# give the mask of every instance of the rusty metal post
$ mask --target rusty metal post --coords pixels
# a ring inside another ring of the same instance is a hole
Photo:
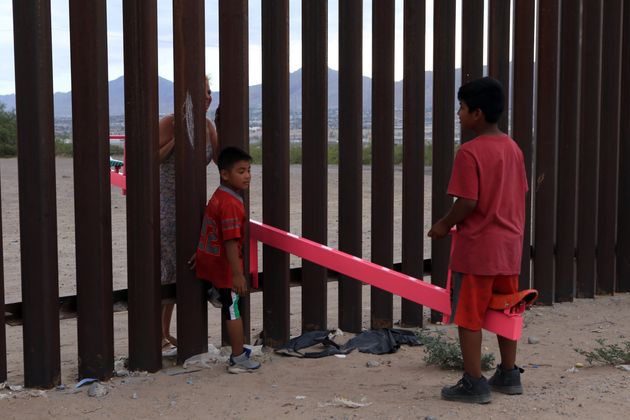
[[[484,0],[467,0],[462,3],[462,23],[461,58],[462,62],[461,77],[461,84],[483,77],[483,55],[484,47],[483,43],[484,9]],[[475,137],[475,133],[460,126],[461,142],[463,143]]]
[[[263,222],[267,224],[283,230],[289,230],[289,31],[288,0],[262,0],[262,62],[263,138]],[[268,246],[263,246],[263,255],[265,276],[263,300],[263,326],[266,346],[276,347],[288,341],[290,332],[289,303],[289,258],[288,254]]]
[[[556,178],[558,127],[559,25],[559,0],[544,0],[539,3],[538,29],[537,92],[536,151],[536,176],[534,188],[535,198],[534,233],[534,286],[539,292],[539,302],[545,304],[553,304],[555,285],[555,238],[556,194],[557,190]]]
[[[630,292],[630,218],[626,216],[630,214],[630,118],[626,118],[630,113],[630,96],[622,93],[621,98],[620,113],[622,117],[620,123],[620,148],[619,159],[620,163],[619,176],[619,193],[617,243],[617,292]],[[624,0],[623,9],[622,71],[621,92],[630,92],[630,0]]]
[[[221,98],[221,127],[217,127],[220,148],[227,146],[237,146],[244,150],[249,150],[249,113],[248,64],[248,0],[219,0],[219,39]],[[250,324],[251,316],[249,295],[241,297],[240,306],[246,342],[251,342]],[[243,244],[244,266],[244,272],[249,274],[249,242],[245,240]],[[249,218],[249,192],[243,193],[247,221]],[[227,342],[227,332],[222,324],[222,342]],[[246,236],[248,237],[248,226],[246,226]],[[218,158],[219,149],[215,152]]]
[[[372,155],[371,234],[371,259],[375,263],[388,268],[393,268],[393,234],[394,188],[393,153],[394,127],[394,41],[395,3],[388,0],[373,0],[372,7],[372,77]],[[393,298],[391,293],[371,287],[371,329],[391,328],[393,324]]]
[[[597,263],[596,294],[613,294],[615,290],[616,276],[616,239],[617,226],[619,147],[620,122],[621,68],[622,0],[606,0],[603,4],[603,19],[602,46],[601,105],[599,173],[597,244]],[[623,117],[628,119],[628,114]]]
[[[182,362],[193,355],[206,352],[208,343],[207,332],[207,302],[205,298],[205,284],[196,278],[194,271],[189,268],[187,262],[196,249],[206,200],[206,126],[204,90],[205,79],[204,4],[203,0],[175,0],[173,6],[175,106],[176,230],[177,312],[178,362]]]
[[[403,171],[402,204],[402,272],[417,278],[423,277],[424,212],[424,160],[425,82],[425,47],[426,1],[404,0],[404,38],[403,111]],[[401,307],[401,327],[421,327],[423,323],[423,306],[402,298]]]
[[[577,272],[576,296],[581,298],[594,297],[596,272],[595,267],[597,230],[598,176],[599,144],[600,127],[601,75],[602,1],[598,0],[583,1],[582,20],[582,52],[581,69],[579,146],[578,215],[577,252],[576,256]]]
[[[509,110],[510,86],[510,65],[509,61],[510,41],[510,1],[502,0],[490,0],[489,7],[489,31],[488,48],[489,76],[499,80],[503,86],[505,97],[505,104],[504,111],[498,123],[499,128],[506,133],[508,132]]]
[[[339,2],[339,250],[360,257],[362,253],[362,96],[362,21],[363,7],[362,0],[349,0]],[[339,328],[345,331],[360,332],[362,328],[362,282],[343,276],[339,276]]]
[[[114,353],[113,316],[111,195],[109,161],[109,126],[107,48],[107,13],[105,0],[86,2],[82,0],[71,0],[69,4],[71,53],[72,87],[73,160],[75,211],[76,249],[78,356],[80,378],[91,378],[108,379],[112,376]]]
[[[454,0],[445,0],[434,3],[434,53],[433,108],[433,134],[432,139],[433,147],[432,196],[432,223],[436,222],[448,212],[452,204],[452,200],[446,193],[452,167],[454,154],[454,131],[455,117],[454,90],[455,68],[455,19],[456,9]],[[432,241],[431,264],[431,283],[445,288],[450,254],[450,237],[437,241]],[[442,313],[432,310],[431,315],[431,322],[437,322],[442,320]]]
[[[575,265],[577,198],[577,169],[579,97],[580,29],[580,8],[563,1],[561,9],[561,28],[559,104],[558,165],[558,179],[556,259],[556,284],[554,301],[558,302],[572,301],[575,295]]]
[[[125,83],[125,107],[127,207],[128,298],[129,358],[129,367],[133,370],[157,371],[162,367],[161,344],[160,237],[158,146],[159,141],[158,120],[157,16],[156,1],[127,0],[123,5]]]
[[[327,209],[328,197],[327,181],[328,113],[328,79],[327,28],[328,0],[302,0],[302,153],[303,157],[302,168],[302,205],[302,236],[323,244],[327,244]],[[302,259],[302,331],[327,330],[327,269]]]
[[[22,282],[24,362],[25,386],[32,387],[50,388],[60,383],[60,339],[58,297],[57,228],[54,144],[50,2],[46,0],[14,0],[13,13],[16,102],[18,141],[18,172],[20,215],[20,243]]]
[[[519,284],[519,289],[526,289],[531,287],[531,231],[532,223],[531,219],[532,195],[532,163],[533,141],[532,133],[533,127],[534,69],[533,65],[535,8],[535,0],[515,0],[514,4],[513,71],[513,98],[512,121],[512,136],[519,145],[524,155],[527,177],[530,187],[526,197],[526,221],[524,234],[523,251]]]
[[[0,240],[0,383],[6,381],[7,377],[7,357],[6,342],[5,319],[5,308],[4,285],[3,256],[3,247],[2,240]],[[0,218],[0,238],[2,238],[2,221]],[[0,214],[2,214],[1,207],[1,199],[0,202]],[[1,196],[1,188],[0,190],[0,198]]]

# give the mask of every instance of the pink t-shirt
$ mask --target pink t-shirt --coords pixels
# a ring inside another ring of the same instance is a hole
[[[477,205],[473,213],[457,225],[458,232],[449,265],[453,271],[479,275],[512,275],[520,273],[525,217],[525,195],[528,188],[522,151],[511,138],[504,134],[494,136],[482,135],[462,145],[456,156],[447,192],[451,196],[477,200]]]

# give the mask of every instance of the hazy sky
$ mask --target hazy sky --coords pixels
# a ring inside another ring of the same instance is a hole
[[[70,69],[70,53],[68,0],[51,0],[51,8],[54,91],[67,91],[71,90]],[[0,1],[0,94],[9,94],[15,92],[14,71],[12,1]],[[123,74],[123,47],[122,0],[107,0],[107,7],[109,74],[109,80],[117,78]],[[159,75],[173,81],[172,0],[157,0],[158,8],[158,23]],[[205,0],[206,29],[205,33],[206,55],[206,72],[211,75],[212,89],[219,90],[218,13],[218,0]],[[249,63],[250,67],[249,84],[253,85],[261,82],[261,0],[249,0]],[[301,68],[301,0],[290,0],[290,72]],[[338,69],[338,16],[339,0],[329,0],[329,30],[328,34],[329,46],[329,68]],[[371,76],[371,52],[372,0],[364,0],[363,13],[363,40],[364,46],[363,75]],[[395,78],[400,81],[402,74],[403,0],[396,0],[396,39]],[[427,36],[426,61],[427,69],[432,69],[432,27],[433,3],[429,0],[427,4]],[[461,36],[459,32],[461,8],[461,0],[457,0],[457,32],[456,36],[458,53]],[[459,66],[459,52],[456,57],[456,65]]]

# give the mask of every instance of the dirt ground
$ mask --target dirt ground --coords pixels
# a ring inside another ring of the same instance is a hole
[[[104,397],[88,397],[88,386],[74,390],[77,376],[76,319],[61,320],[62,388],[45,391],[0,389],[0,419],[81,418],[233,418],[248,419],[271,418],[354,418],[401,419],[430,417],[440,419],[513,418],[627,418],[630,411],[630,372],[607,366],[590,366],[573,348],[592,350],[600,338],[612,343],[630,341],[630,294],[576,300],[548,307],[537,306],[525,314],[525,325],[519,345],[518,363],[526,369],[523,378],[525,393],[521,396],[494,395],[490,405],[465,405],[439,400],[440,388],[457,382],[462,372],[442,370],[424,363],[424,347],[401,347],[397,353],[377,356],[354,352],[343,358],[302,359],[285,357],[267,351],[258,357],[264,365],[257,373],[238,375],[227,374],[224,362],[186,369],[172,365],[169,359],[164,360],[165,369],[157,373],[117,377],[103,384],[107,391]],[[17,190],[17,167],[15,159],[2,159],[0,165],[6,302],[21,301],[20,283]],[[72,163],[70,159],[57,159],[60,295],[74,294],[74,212],[72,194]],[[124,197],[112,189],[114,288],[126,288]],[[14,387],[23,383],[21,327],[7,326],[8,384]],[[300,166],[291,167],[291,231],[300,234]],[[127,355],[127,313],[114,314],[116,357]],[[336,167],[331,167],[329,174],[330,222],[329,245],[336,246]],[[300,288],[291,289],[291,334],[300,334],[301,304]],[[364,171],[364,257],[369,257],[369,173]],[[260,167],[255,167],[251,198],[253,218],[261,218]],[[262,329],[262,293],[254,293],[252,297],[252,336]],[[337,324],[337,288],[335,283],[329,283],[328,327],[334,329]],[[219,310],[209,309],[209,344],[220,344]],[[363,298],[363,326],[369,327],[369,289],[366,285]],[[484,338],[484,350],[499,355],[496,341],[489,333]],[[400,259],[400,230],[395,233],[395,261]],[[454,328],[427,324],[428,329],[444,329],[449,336],[455,337]],[[399,202],[401,184],[399,167],[396,171],[396,196]],[[214,169],[209,172],[209,191],[217,184]],[[400,315],[400,299],[394,298],[394,320]],[[400,219],[400,203],[395,206],[395,218]],[[350,409],[350,401],[362,406]],[[576,363],[583,363],[585,367],[575,369]],[[425,231],[429,217],[425,211]],[[425,242],[425,256],[430,248]]]

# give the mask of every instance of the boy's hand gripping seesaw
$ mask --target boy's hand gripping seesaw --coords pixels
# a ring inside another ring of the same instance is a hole
[[[451,312],[449,291],[423,281],[326,246],[250,219],[250,269],[254,274],[254,288],[257,284],[257,241],[263,243],[361,281],[409,300],[429,307],[444,314],[446,319]],[[525,308],[524,302],[530,305],[538,294],[534,291],[518,292],[527,298],[514,301],[516,295],[508,295],[505,299],[497,298],[493,308],[500,306],[501,310],[488,310],[484,322],[484,329],[512,340],[518,340],[521,335],[523,320],[521,315]]]

